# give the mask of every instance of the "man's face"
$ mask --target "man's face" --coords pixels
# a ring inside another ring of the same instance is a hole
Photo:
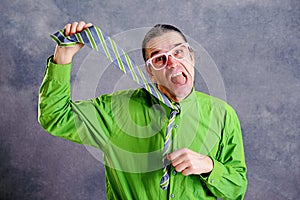
[[[181,59],[180,60],[176,59],[170,55],[168,55],[168,59],[165,68],[159,70],[155,70],[151,65],[146,66],[147,71],[150,77],[153,82],[157,83],[159,90],[175,102],[179,102],[185,98],[190,94],[193,87],[194,81],[194,55],[192,51],[188,48],[188,55]],[[151,39],[146,45],[146,60],[161,53],[165,53],[177,46],[181,44],[185,43],[184,39],[179,33],[174,31],[164,33],[163,35]]]

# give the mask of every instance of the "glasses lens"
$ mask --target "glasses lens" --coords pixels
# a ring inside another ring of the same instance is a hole
[[[183,43],[183,44],[177,46],[170,50],[169,52],[165,53],[159,54],[149,59],[149,62],[152,64],[153,68],[154,68],[158,70],[164,68],[167,64],[169,54],[170,55],[174,58],[180,60],[181,60],[188,56],[189,52],[187,43]]]
[[[161,55],[154,56],[152,59],[152,63],[154,68],[158,69],[163,67],[166,63],[167,62],[167,58],[165,54],[161,54]]]
[[[171,50],[173,51],[171,52],[173,57],[178,59],[182,59],[186,57],[188,54],[188,49],[186,45],[180,45],[178,46]]]

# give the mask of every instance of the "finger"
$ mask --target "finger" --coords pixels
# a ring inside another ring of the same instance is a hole
[[[84,29],[85,29],[93,25],[92,23],[88,23],[84,25]]]
[[[186,148],[184,148],[173,152],[169,154],[168,154],[167,158],[172,161],[183,154],[187,153],[189,150]]]
[[[77,26],[76,31],[77,33],[82,31],[84,27],[85,24],[87,24],[83,21],[80,21]]]
[[[190,168],[185,168],[181,173],[183,174],[181,175],[187,176],[193,174],[193,170]]]
[[[64,28],[64,34],[67,36],[69,36],[70,32],[71,24],[66,24]]]
[[[183,162],[175,166],[174,167],[177,172],[181,172],[185,170],[185,169],[189,167],[189,166],[187,162]]]
[[[78,27],[78,22],[73,22],[71,26],[70,33],[70,35],[72,35],[76,33],[77,25]]]
[[[171,160],[172,164],[174,167],[180,164],[181,163],[185,162],[186,158],[185,154],[182,154],[177,157]]]

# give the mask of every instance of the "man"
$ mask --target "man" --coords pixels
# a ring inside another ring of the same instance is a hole
[[[70,100],[70,76],[72,57],[84,46],[79,43],[72,47],[61,47],[57,46],[53,57],[49,57],[46,73],[40,90],[39,105],[39,121],[44,128],[53,135],[58,136],[82,144],[90,145],[99,148],[104,152],[107,198],[112,199],[214,199],[218,197],[225,199],[243,199],[247,187],[246,170],[241,132],[238,119],[234,111],[229,105],[222,101],[194,90],[194,54],[185,37],[180,30],[170,25],[155,25],[146,35],[143,42],[143,54],[146,64],[146,70],[151,80],[162,94],[167,96],[179,109],[176,114],[168,141],[166,141],[166,131],[173,111],[144,89],[122,91],[89,100],[74,102]],[[66,36],[81,32],[92,24],[83,22],[76,22],[65,25],[64,32]],[[161,177],[165,175],[169,176],[166,180]],[[169,145],[167,151],[163,147]]]

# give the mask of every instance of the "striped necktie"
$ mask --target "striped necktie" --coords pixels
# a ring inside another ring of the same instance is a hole
[[[169,160],[168,162],[167,156],[170,151],[171,135],[173,133],[171,133],[175,119],[176,115],[180,113],[180,108],[179,104],[176,104],[176,109],[172,110],[170,115],[168,124],[165,137],[164,143],[163,158],[163,175],[160,183],[160,187],[164,190],[165,190],[168,188],[169,182],[170,177],[168,173],[168,166]]]
[[[73,46],[78,42],[86,45],[95,50],[100,52],[106,56],[109,60],[111,62],[126,74],[129,74],[134,81],[149,92],[155,97],[166,105],[173,110],[170,115],[165,137],[163,156],[163,176],[160,184],[162,189],[165,190],[168,188],[169,180],[169,176],[167,170],[167,162],[165,162],[166,156],[169,152],[170,146],[171,131],[176,116],[179,112],[179,104],[174,104],[162,93],[157,89],[156,85],[152,83],[148,76],[145,76],[140,67],[135,64],[125,51],[121,48],[97,26],[94,25],[81,32],[70,36],[64,36],[64,30],[60,30],[49,36],[60,46]]]

